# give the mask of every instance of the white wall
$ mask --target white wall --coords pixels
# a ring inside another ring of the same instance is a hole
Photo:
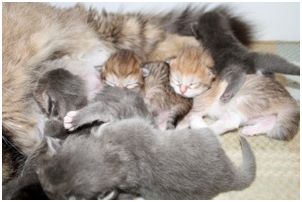
[[[258,40],[275,40],[296,41],[300,41],[300,7],[299,3],[260,3],[223,3],[229,5],[234,8],[235,12],[243,16],[255,25],[256,31],[256,36]],[[96,3],[84,3],[88,6],[96,7],[100,9],[104,8],[109,11],[121,12],[132,11],[148,11],[148,12],[169,10],[176,7],[184,7],[184,5],[189,3],[176,2],[166,3],[157,2],[147,3],[126,3],[124,2],[120,3],[98,2]],[[50,3],[54,5],[61,7],[68,7],[73,5],[76,3]],[[209,7],[213,7],[222,3],[212,3]],[[204,5],[207,3],[192,3],[195,5]]]

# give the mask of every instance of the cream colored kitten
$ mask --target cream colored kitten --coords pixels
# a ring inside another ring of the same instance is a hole
[[[236,129],[243,126],[241,133],[248,135],[254,135],[262,133],[266,133],[268,137],[284,140],[290,140],[296,135],[299,125],[299,110],[296,102],[285,89],[283,86],[273,79],[260,75],[248,75],[243,85],[235,96],[231,99],[229,103],[223,103],[218,100],[227,87],[227,83],[220,80],[220,78],[215,76],[215,71],[212,70],[213,62],[209,53],[201,49],[193,48],[189,48],[184,50],[179,56],[170,62],[171,69],[170,76],[170,82],[175,91],[185,97],[193,98],[193,106],[191,111],[179,124],[176,128],[182,128],[190,126],[192,128],[199,128],[208,127],[207,123],[202,119],[207,116],[219,119],[209,126],[216,134],[222,134],[228,131]]]

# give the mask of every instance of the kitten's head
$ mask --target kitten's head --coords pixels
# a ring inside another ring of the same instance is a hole
[[[206,91],[210,88],[213,81],[215,79],[214,62],[208,51],[195,47],[188,47],[183,50],[177,57],[169,61],[170,65],[170,85],[172,86],[176,93],[181,95],[185,97],[191,98],[196,96]]]
[[[169,64],[161,61],[162,62],[149,62],[142,64],[142,69],[144,73],[145,88],[157,86],[162,86],[169,85]]]
[[[121,50],[110,56],[110,57],[106,62],[101,68],[101,78],[102,82],[106,85],[129,89],[133,90],[137,92],[143,88],[144,81],[143,83],[143,71],[140,67],[141,61],[133,51],[127,50]]]

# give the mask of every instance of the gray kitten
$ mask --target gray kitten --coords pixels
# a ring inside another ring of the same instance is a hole
[[[195,130],[176,130],[160,131],[141,119],[133,118],[101,125],[91,136],[70,136],[64,141],[63,145],[53,152],[52,158],[40,164],[37,171],[42,186],[48,196],[52,199],[94,199],[98,198],[113,199],[122,191],[135,195],[140,195],[145,199],[210,199],[222,192],[247,188],[254,181],[256,169],[255,158],[247,141],[243,137],[241,140],[243,163],[239,169],[234,166],[223,150],[216,136],[209,129]]]
[[[61,68],[45,72],[38,81],[36,87],[34,91],[34,97],[41,109],[47,116],[49,118],[57,118],[63,121],[63,118],[68,111],[75,110],[81,108],[87,104],[87,98],[84,81],[82,79],[66,70]]]
[[[44,126],[44,133],[51,136],[56,137],[63,137],[67,135],[63,126],[63,119],[66,113],[71,110],[75,110],[84,107],[87,103],[87,98],[84,81],[79,77],[62,68],[51,70],[44,73],[38,81],[33,94],[35,99],[43,113],[47,116],[47,120]]]
[[[92,123],[96,121],[101,122],[111,122],[111,121],[134,117],[140,117],[147,120],[151,123],[155,125],[154,120],[152,116],[149,112],[146,106],[142,97],[137,93],[127,89],[123,89],[116,87],[106,86],[102,91],[97,94],[94,100],[85,107],[77,111],[72,111],[68,112],[64,118],[64,127],[71,131],[81,126]]]

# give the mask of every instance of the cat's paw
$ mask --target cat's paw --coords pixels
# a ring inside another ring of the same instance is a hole
[[[256,130],[255,126],[251,125],[253,126],[247,126],[243,127],[240,131],[243,135],[248,136],[253,136],[257,135],[257,128]]]
[[[233,92],[227,92],[223,93],[224,94],[220,97],[220,101],[223,103],[227,103],[233,98],[234,94]]]
[[[176,128],[174,124],[170,123],[167,123],[166,128],[166,130],[172,130]]]
[[[69,112],[68,112],[64,118],[64,128],[70,131],[72,131],[76,129],[79,125],[78,124],[78,119],[77,121],[78,116],[76,115],[78,115],[78,111],[71,111]]]

